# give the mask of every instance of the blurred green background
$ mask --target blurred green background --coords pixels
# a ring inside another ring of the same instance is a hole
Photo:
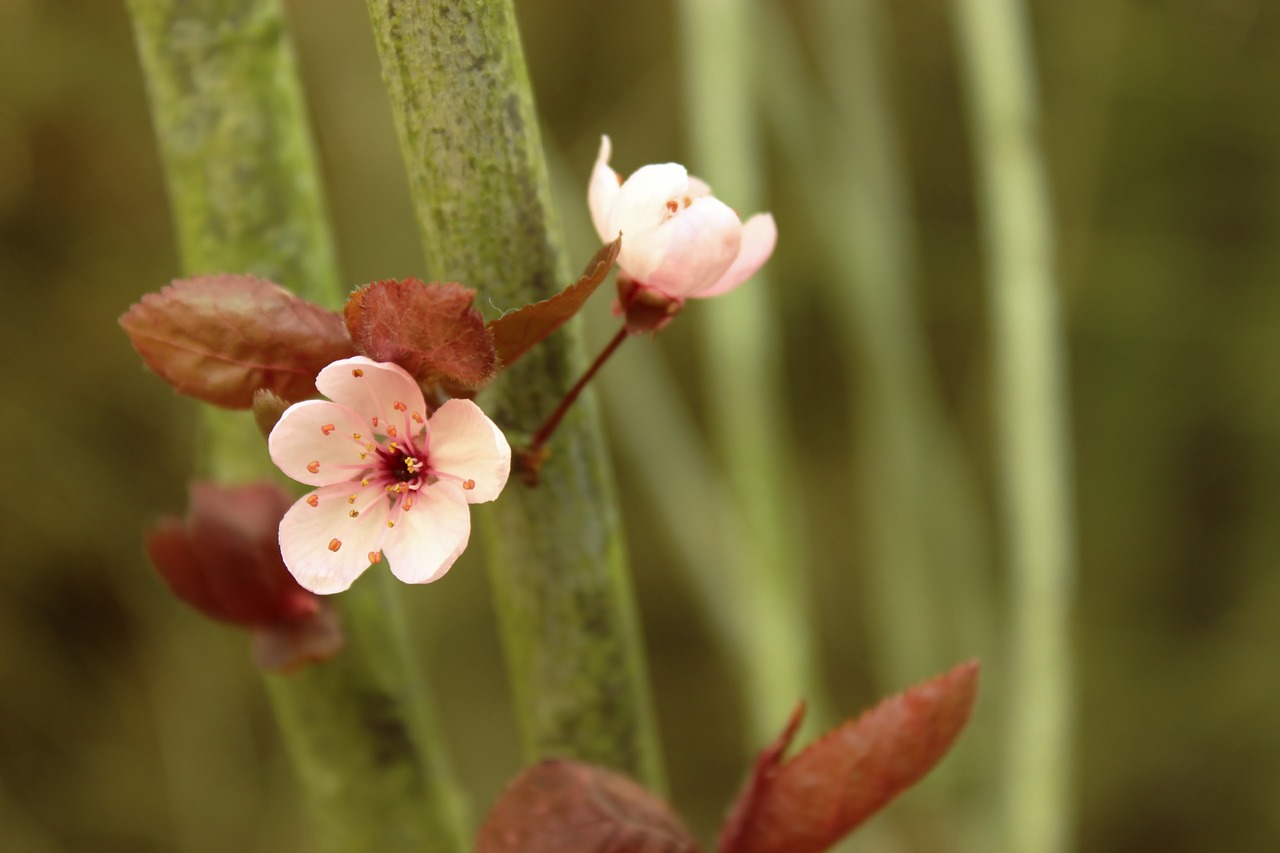
[[[1080,851],[1271,851],[1280,839],[1280,571],[1280,372],[1267,367],[1280,353],[1280,7],[1257,0],[1042,0],[1031,5],[1068,341],[1080,575],[1074,649],[1078,656],[1076,821]],[[179,606],[142,559],[140,529],[159,514],[183,510],[195,409],[143,370],[114,318],[179,272],[144,89],[123,4],[96,0],[0,0],[0,314],[6,358],[0,412],[6,483],[0,587],[0,850],[184,851],[308,849],[295,792],[244,636]],[[761,51],[758,75],[796,85],[786,119],[761,124],[768,202],[782,234],[767,276],[784,355],[786,421],[796,444],[787,501],[802,518],[814,613],[832,703],[845,715],[907,685],[883,678],[880,625],[898,614],[868,613],[870,579],[859,556],[867,501],[855,491],[861,342],[831,303],[831,287],[850,275],[821,236],[840,199],[818,209],[814,193],[837,192],[842,147],[799,163],[786,138],[830,131],[839,94],[822,71],[837,44],[813,3],[768,4],[790,52]],[[967,474],[993,610],[1003,599],[995,510],[987,303],[970,147],[948,2],[885,2],[880,50],[915,238],[913,287],[942,429],[957,436]],[[619,171],[670,159],[709,172],[690,158],[675,7],[671,4],[517,3],[574,266],[594,251],[583,194],[600,133],[612,134]],[[710,833],[748,765],[733,673],[680,561],[680,536],[642,484],[655,463],[622,438],[613,446],[675,800],[698,832]],[[344,281],[420,275],[422,259],[364,4],[293,0],[288,6],[339,239]],[[403,589],[472,809],[480,815],[521,763],[482,562],[473,552],[439,585]],[[602,375],[606,390],[625,392],[640,359],[658,360],[679,377],[672,396],[639,406],[654,420],[688,408],[696,428],[708,419],[697,372],[701,303],[653,342],[633,341]],[[981,804],[995,764],[968,743],[967,773],[944,792],[925,789],[885,815],[889,825]],[[615,329],[604,294],[588,313],[588,340],[602,342]],[[983,649],[953,647],[931,657],[916,680]],[[663,496],[694,529],[702,512],[673,488]],[[994,726],[995,698],[983,697],[974,742]],[[944,836],[907,830],[919,850],[949,850]]]

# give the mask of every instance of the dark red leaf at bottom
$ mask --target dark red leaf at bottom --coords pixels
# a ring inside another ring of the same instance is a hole
[[[509,785],[480,829],[475,848],[476,853],[698,853],[695,840],[666,803],[631,780],[601,768],[564,760],[547,760],[526,770]]]
[[[793,715],[780,739],[762,753],[720,836],[719,853],[819,853],[830,847],[920,779],[945,755],[968,721],[976,698],[979,664],[970,661],[882,702],[875,708],[829,732],[787,762],[781,760],[799,721],[799,711]]]

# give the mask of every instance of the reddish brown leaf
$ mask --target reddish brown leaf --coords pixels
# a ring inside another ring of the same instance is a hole
[[[507,313],[489,324],[500,361],[504,367],[508,366],[574,316],[606,277],[616,260],[621,244],[621,236],[601,248],[590,261],[582,277],[575,283],[550,298]]]
[[[623,776],[587,764],[551,759],[528,769],[514,780],[493,808],[477,836],[476,853],[697,853],[697,843],[667,804],[661,799]]]
[[[833,730],[785,763],[778,762],[795,728],[795,715],[781,739],[762,754],[720,837],[719,853],[821,853],[923,777],[944,755],[966,725],[976,697],[979,663],[970,661],[881,703],[875,708]]]
[[[298,585],[283,563],[277,539],[279,521],[294,501],[287,491],[273,483],[264,481],[238,486],[198,483],[192,484],[190,506],[186,518],[165,518],[145,534],[145,547],[154,567],[177,596],[211,618],[248,628],[255,634],[255,659],[263,668],[288,671],[310,661],[327,659],[340,650],[343,642],[336,615],[317,596]]]
[[[251,627],[293,620],[316,612],[319,599],[299,586],[283,563],[278,543],[278,524],[295,499],[280,486],[266,481],[236,487],[209,483],[193,483],[190,489],[190,505],[186,518],[165,518],[145,534],[146,550],[158,572],[180,598],[215,619]]]
[[[783,730],[773,743],[762,750],[743,789],[734,805],[722,830],[720,847],[722,851],[733,849],[759,805],[762,798],[766,796],[786,753],[790,746],[803,720],[806,706],[801,702],[796,706]]]
[[[263,387],[292,402],[315,395],[314,378],[325,365],[355,353],[339,315],[302,300],[275,284],[251,276],[219,275],[179,280],[155,294],[146,295],[118,320],[146,364],[179,392],[227,408],[250,408],[254,392]]]
[[[472,305],[476,292],[459,284],[434,282],[425,284],[415,278],[399,281],[379,281],[358,290],[350,297],[344,310],[348,330],[359,351],[373,360],[398,363],[426,386],[445,384],[451,388],[476,390],[486,384],[497,372],[497,362],[492,339],[479,312]]]

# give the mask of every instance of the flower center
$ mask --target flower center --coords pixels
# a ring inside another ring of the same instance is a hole
[[[378,452],[383,461],[384,469],[389,477],[398,483],[409,483],[417,480],[422,476],[425,469],[425,464],[420,458],[404,448],[393,442],[389,448],[379,448]]]

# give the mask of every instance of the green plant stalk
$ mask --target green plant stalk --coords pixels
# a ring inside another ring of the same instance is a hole
[[[333,304],[341,297],[335,257],[291,47],[278,0],[129,0],[185,270],[187,275],[245,271],[282,283],[307,298]],[[333,659],[291,676],[264,676],[308,807],[317,824],[316,844],[327,850],[464,850],[465,844],[460,811],[403,632],[403,619],[384,571],[331,601],[340,613],[347,646]],[[197,467],[201,476],[228,483],[277,475],[251,416],[206,408]]]
[[[752,627],[735,640],[747,643],[746,695],[749,744],[754,748],[771,740],[797,699],[807,698],[813,711],[810,722],[816,727],[831,723],[808,599],[808,567],[792,486],[786,480],[797,469],[783,417],[788,408],[783,400],[778,315],[765,273],[735,292],[698,312],[704,346],[704,392],[707,398],[712,447],[717,448],[734,501],[738,504],[752,543],[745,564],[720,567],[737,577],[735,603]],[[686,85],[685,104],[696,171],[745,215],[760,208],[764,169],[759,149],[753,72],[756,39],[756,4],[742,0],[685,0],[678,4]]]
[[[478,514],[487,536],[492,584],[522,736],[529,759],[558,755],[599,763],[626,772],[655,789],[664,788],[661,758],[619,517],[593,397],[587,393],[565,419],[553,440],[536,489],[512,482],[498,501]],[[558,241],[546,170],[512,4],[507,0],[370,0],[368,4],[432,278],[462,281],[479,289],[481,304],[505,311],[552,295],[572,280]],[[576,322],[543,343],[503,375],[486,404],[512,436],[532,431],[553,409],[584,369]]]
[[[1002,840],[1004,850],[1058,853],[1072,848],[1070,774],[1072,679],[1069,627],[1074,580],[1074,566],[1063,332],[1055,283],[1053,225],[1044,163],[1037,139],[1037,112],[1032,53],[1024,5],[1016,0],[961,0],[955,5],[959,53],[970,103],[974,153],[981,182],[980,203],[991,266],[990,277],[1004,533],[1010,568],[1012,617],[1009,632]]]
[[[877,680],[883,690],[895,690],[970,654],[990,658],[997,646],[993,586],[983,503],[931,371],[918,307],[915,301],[915,237],[893,114],[886,101],[884,15],[875,0],[826,0],[815,6],[814,50],[823,82],[810,80],[795,29],[773,4],[765,6],[771,71],[760,88],[789,173],[794,174],[817,218],[819,240],[843,275],[828,276],[829,298],[847,330],[857,437],[852,449],[860,518],[866,520],[858,538],[869,592],[862,614],[870,624]],[[946,792],[952,799],[960,789],[981,793],[972,780],[988,766],[989,717],[979,716],[966,739],[962,766],[950,761],[944,771],[962,776]],[[965,806],[948,811],[964,827],[945,830],[958,849],[984,850],[987,818],[969,793]],[[830,91],[830,104],[811,93]]]
[[[979,500],[928,364],[927,348],[914,295],[914,236],[892,113],[885,101],[879,4],[871,0],[828,0],[820,5],[820,56],[833,95],[839,138],[828,150],[845,152],[837,171],[839,209],[828,208],[827,223],[848,222],[848,230],[829,225],[827,242],[851,273],[847,280],[834,280],[848,324],[861,338],[867,399],[857,405],[864,421],[865,443],[859,456],[866,469],[866,505],[873,517],[875,575],[885,594],[884,635],[894,638],[882,676],[900,684],[952,663],[956,657],[990,651],[994,647],[992,594]]]

